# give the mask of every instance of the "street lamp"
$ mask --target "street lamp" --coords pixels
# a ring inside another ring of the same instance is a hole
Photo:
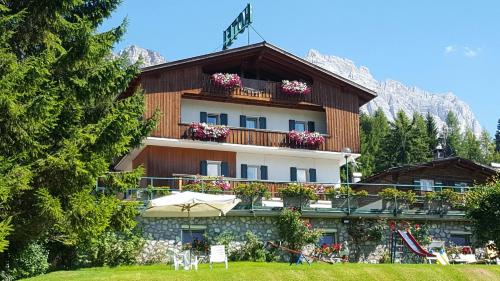
[[[346,174],[347,192],[347,200],[348,214],[350,214],[350,204],[349,185],[349,176],[348,159],[352,153],[351,149],[348,147],[344,147],[342,150],[342,152],[346,161]]]

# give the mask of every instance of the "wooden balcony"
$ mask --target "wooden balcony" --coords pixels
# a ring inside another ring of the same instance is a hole
[[[236,98],[237,99],[243,99],[267,101],[271,101],[285,103],[300,103],[298,102],[310,103],[312,94],[304,95],[288,95],[281,93],[280,88],[281,83],[277,82],[243,78],[241,78],[242,84],[242,88],[239,87],[231,89],[226,89],[212,84],[210,75],[204,74],[202,80],[202,94],[209,94],[212,96]]]
[[[221,142],[236,144],[264,146],[277,147],[286,147],[300,149],[327,151],[327,143],[331,140],[330,136],[324,135],[325,142],[315,147],[297,145],[289,140],[288,136],[288,132],[255,129],[237,128],[231,127],[231,132],[227,138]],[[181,138],[186,139],[193,139],[189,126],[189,124],[181,123],[180,125],[180,132],[182,132]]]

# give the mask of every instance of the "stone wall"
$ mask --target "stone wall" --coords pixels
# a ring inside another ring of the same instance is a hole
[[[181,250],[182,232],[191,223],[193,229],[204,228],[207,237],[213,239],[224,232],[228,232],[236,239],[231,248],[238,248],[245,240],[245,233],[249,231],[255,234],[263,241],[275,241],[279,240],[277,227],[275,221],[276,217],[264,216],[229,216],[225,217],[203,218],[162,218],[141,218],[139,223],[143,230],[143,234],[147,241],[145,248],[140,258],[143,263],[168,262],[169,252]],[[351,256],[351,261],[375,263],[379,261],[383,255],[389,251],[389,241],[390,233],[388,223],[382,234],[382,239],[377,242],[368,241],[361,245],[350,245],[351,253],[357,253]],[[409,223],[428,224],[430,235],[436,240],[447,242],[453,232],[470,232],[471,228],[467,222],[439,221],[423,221],[413,222]],[[355,219],[346,224],[339,218],[309,218],[309,222],[315,227],[331,232],[335,231],[337,241],[342,242],[346,241],[353,242],[347,231],[349,223],[355,223]],[[367,226],[375,221],[366,219]]]

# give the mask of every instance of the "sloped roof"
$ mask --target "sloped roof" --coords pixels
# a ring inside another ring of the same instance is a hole
[[[430,168],[439,165],[454,164],[459,163],[464,166],[470,167],[470,168],[475,170],[479,170],[486,174],[492,176],[498,172],[491,167],[463,158],[459,157],[448,157],[446,158],[436,159],[431,161],[408,165],[403,165],[390,168],[375,174],[367,178],[363,179],[360,183],[369,183],[374,182],[378,179],[389,174],[403,171],[407,172],[423,168]]]
[[[264,41],[264,42],[254,44],[232,49],[225,50],[207,54],[165,63],[148,67],[142,68],[140,72],[145,73],[162,69],[171,68],[182,67],[188,64],[197,64],[216,59],[237,56],[257,51],[265,51],[264,54],[271,53],[278,55],[282,58],[294,63],[296,63],[297,67],[301,67],[305,70],[313,72],[317,75],[322,76],[326,79],[332,80],[338,83],[341,83],[356,90],[356,92],[362,99],[366,103],[377,96],[376,92],[352,81],[318,66],[290,53],[282,49]]]

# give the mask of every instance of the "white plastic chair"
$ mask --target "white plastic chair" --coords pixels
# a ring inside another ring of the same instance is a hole
[[[173,264],[174,268],[176,271],[179,270],[179,266],[184,266],[185,264],[185,256],[187,253],[188,252],[184,252],[180,258],[177,253],[174,252],[173,255]]]
[[[209,262],[211,270],[212,268],[212,264],[215,263],[225,263],[225,268],[228,269],[228,261],[227,256],[225,252],[225,246],[223,245],[217,245],[215,246],[211,246],[210,251],[210,255]]]

